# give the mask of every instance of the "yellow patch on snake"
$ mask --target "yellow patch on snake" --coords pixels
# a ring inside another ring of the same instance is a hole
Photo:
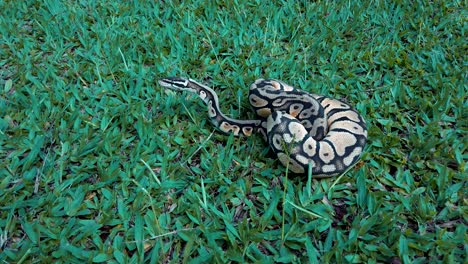
[[[283,82],[277,81],[271,81],[271,85],[277,90],[291,91],[295,88]]]
[[[258,113],[256,114],[262,117],[267,117],[271,115],[271,110],[268,108],[262,108],[260,110],[259,108],[256,112]]]
[[[284,90],[286,91],[290,91],[294,90],[294,87],[291,86],[285,83],[282,83],[283,85]]]
[[[320,141],[319,144],[320,148],[319,153],[319,157],[324,163],[328,163],[334,160],[335,156],[334,151],[332,147],[329,142],[324,141]]]
[[[275,81],[272,81],[270,82],[272,87],[277,90],[280,90],[281,88],[281,86],[279,82]]]
[[[333,131],[329,132],[326,138],[330,141],[334,143],[336,153],[340,156],[343,156],[346,152],[346,148],[354,145],[357,143],[357,139],[353,134],[345,132],[338,132]]]
[[[240,130],[239,126],[235,125],[232,125],[226,122],[222,122],[220,126],[220,129],[225,132],[230,133],[228,132],[233,132],[235,136],[236,135],[239,135]]]
[[[242,127],[243,134],[247,136],[251,136],[252,132],[253,132],[253,128],[251,127],[244,127],[243,129]]]
[[[277,155],[279,160],[284,166],[289,168],[289,170],[295,173],[304,173],[305,170],[304,169],[298,162],[293,159],[292,159],[285,154],[286,153],[278,153]],[[288,165],[289,162],[289,167]]]

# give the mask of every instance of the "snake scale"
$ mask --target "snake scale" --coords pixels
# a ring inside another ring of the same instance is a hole
[[[362,116],[349,105],[341,101],[328,97],[311,93],[297,89],[279,80],[267,79],[258,79],[249,88],[249,101],[259,119],[249,120],[238,120],[227,117],[220,110],[218,97],[214,90],[191,79],[176,77],[169,77],[158,80],[161,86],[175,90],[194,92],[207,104],[209,117],[212,123],[220,130],[226,133],[232,133],[237,136],[249,136],[256,132],[261,133],[269,144],[281,163],[295,173],[306,173],[311,164],[313,176],[319,178],[335,176],[343,173],[359,159],[367,140],[367,131],[366,124]]]

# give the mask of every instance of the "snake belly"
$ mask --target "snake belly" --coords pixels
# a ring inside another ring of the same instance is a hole
[[[367,139],[367,131],[366,124],[362,116],[348,104],[332,98],[311,93],[297,89],[281,81],[272,79],[258,79],[249,88],[249,101],[258,118],[251,120],[240,120],[227,117],[220,110],[218,97],[214,90],[191,79],[176,77],[167,77],[159,80],[159,84],[165,88],[196,93],[207,104],[209,117],[214,126],[223,132],[233,134],[237,136],[250,136],[255,132],[262,134],[282,164],[295,173],[306,173],[310,166],[312,170],[312,175],[317,178],[330,177],[342,174],[358,160],[365,146]]]

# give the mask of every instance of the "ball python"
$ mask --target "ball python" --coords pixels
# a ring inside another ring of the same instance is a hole
[[[367,140],[367,131],[366,124],[362,116],[349,105],[341,101],[328,97],[311,93],[297,89],[281,81],[272,79],[258,79],[250,86],[248,100],[259,118],[252,120],[240,120],[227,117],[220,110],[218,97],[214,90],[191,79],[178,77],[168,77],[159,80],[159,84],[165,88],[196,93],[206,104],[208,108],[208,115],[213,125],[223,132],[232,133],[236,136],[251,136],[255,131],[262,134],[281,163],[294,173],[306,173],[311,164],[313,177],[321,178],[335,176],[343,173],[359,159]]]

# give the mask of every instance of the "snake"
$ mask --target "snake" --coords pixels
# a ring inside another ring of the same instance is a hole
[[[280,162],[292,172],[298,174],[306,173],[311,169],[313,177],[320,178],[333,177],[344,173],[358,161],[364,149],[367,139],[367,129],[365,120],[355,109],[345,102],[329,97],[308,92],[294,87],[282,81],[274,79],[259,79],[250,85],[248,99],[251,106],[257,115],[257,119],[243,120],[231,118],[222,113],[220,109],[218,96],[213,89],[190,78],[176,77],[159,78],[159,84],[164,88],[195,93],[202,99],[207,106],[209,119],[216,128],[225,133],[237,136],[250,136],[256,133],[260,133],[268,143]]]

